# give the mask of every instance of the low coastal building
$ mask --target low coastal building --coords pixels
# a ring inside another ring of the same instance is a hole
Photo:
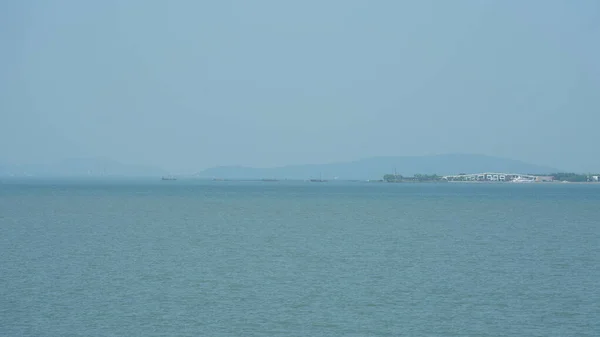
[[[502,173],[484,172],[486,173],[464,174],[444,176],[440,180],[447,181],[468,181],[491,182],[551,182],[556,179],[552,176],[542,176],[526,174],[512,173]]]

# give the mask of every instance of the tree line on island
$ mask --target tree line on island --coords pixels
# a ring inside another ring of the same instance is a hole
[[[443,177],[436,174],[431,175],[423,174],[416,174],[412,177],[405,177],[401,175],[397,174],[387,174],[382,178],[386,182],[428,182],[441,181]]]
[[[588,174],[566,173],[553,173],[555,174],[550,174],[554,179],[555,180],[559,181],[578,182],[597,182],[598,178],[593,178],[595,177],[599,177],[600,175],[600,174]]]

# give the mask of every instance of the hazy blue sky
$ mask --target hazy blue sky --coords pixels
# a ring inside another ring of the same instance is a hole
[[[170,170],[194,170],[216,165],[237,164],[259,166],[351,160],[378,155],[414,155],[444,153],[477,153],[502,156],[574,170],[600,170],[600,0],[438,1],[363,0],[243,1],[25,0],[0,2],[0,161],[19,163],[43,162],[53,159],[102,156],[128,163],[156,165]]]

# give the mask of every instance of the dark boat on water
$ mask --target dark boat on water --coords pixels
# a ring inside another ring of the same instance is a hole
[[[322,179],[322,174],[320,174],[319,179],[311,179],[308,181],[313,182],[327,182],[327,180]]]
[[[173,181],[178,180],[174,177],[170,176],[167,177],[163,176],[161,180],[166,181]]]

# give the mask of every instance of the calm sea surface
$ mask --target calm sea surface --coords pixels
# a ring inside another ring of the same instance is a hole
[[[550,184],[409,184],[246,182],[75,182],[3,182],[0,187],[0,336],[447,336],[600,336],[600,185]]]

